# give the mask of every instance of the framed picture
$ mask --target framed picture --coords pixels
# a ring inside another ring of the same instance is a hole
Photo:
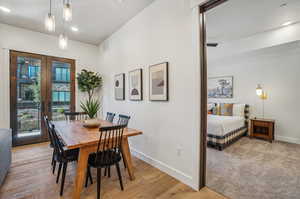
[[[208,86],[207,84],[208,90],[208,98],[233,98],[233,76],[224,76],[222,77],[214,77],[208,78]]]
[[[129,98],[130,100],[139,101],[143,99],[143,86],[142,73],[142,69],[138,69],[129,72]]]
[[[118,100],[125,100],[125,74],[123,73],[121,74],[115,75],[114,82],[115,99]]]
[[[162,63],[150,66],[149,69],[149,87],[150,85],[149,92],[149,96],[151,101],[168,101],[168,76],[168,62],[164,62],[166,63]]]

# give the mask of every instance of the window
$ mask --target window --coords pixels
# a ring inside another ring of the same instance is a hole
[[[17,68],[18,77],[21,79],[36,79],[38,76],[40,72],[40,70],[41,60],[32,58],[18,57],[17,64],[18,67]]]
[[[30,66],[29,64],[28,69],[28,77],[31,78],[36,78],[38,76],[40,69],[40,67],[36,66]]]
[[[19,93],[18,94],[18,99],[21,101],[30,101],[34,100],[34,92],[31,87],[31,84],[21,83],[18,86]]]
[[[61,67],[56,67],[55,69],[54,67],[55,73],[53,75],[53,80],[56,81],[65,82],[69,82],[70,80],[70,70],[69,68]]]
[[[68,91],[53,91],[52,94],[52,101],[55,102],[70,102],[70,92]]]

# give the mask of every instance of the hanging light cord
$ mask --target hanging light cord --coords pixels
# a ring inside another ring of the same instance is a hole
[[[63,20],[63,34],[65,38],[65,20]],[[66,1],[64,0],[63,1],[63,6],[64,6]]]
[[[52,15],[52,0],[50,0],[50,15]]]

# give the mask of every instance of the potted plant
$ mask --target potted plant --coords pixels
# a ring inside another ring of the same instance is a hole
[[[87,114],[90,119],[85,121],[85,126],[90,127],[98,127],[101,123],[96,119],[98,111],[100,110],[101,104],[101,103],[99,99],[93,99],[93,97],[94,93],[102,87],[102,77],[100,74],[90,71],[84,69],[79,73],[77,75],[78,87],[80,91],[84,92],[88,94],[88,99],[82,102],[81,102],[80,106],[85,113],[87,113]]]

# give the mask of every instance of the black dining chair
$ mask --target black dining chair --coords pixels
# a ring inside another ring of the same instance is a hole
[[[54,156],[55,158],[55,154],[54,143],[53,138],[50,131],[51,131],[51,127],[50,127],[48,118],[45,114],[43,117],[43,119],[46,130],[47,131],[50,142],[49,146],[53,149],[52,159],[51,163],[52,167],[52,173],[54,174],[56,166],[56,162]]]
[[[124,190],[119,162],[121,161],[121,147],[123,136],[124,129],[127,125],[116,125],[118,126],[102,127],[100,129],[100,135],[97,150],[97,152],[90,154],[88,161],[88,165],[86,178],[86,182],[85,186],[87,187],[88,183],[88,178],[91,178],[91,167],[96,168],[97,170],[97,199],[100,199],[101,177],[101,172],[103,168],[107,168],[115,165],[116,168],[122,192]]]
[[[131,117],[126,115],[119,114],[119,116],[118,123],[116,124],[122,125],[126,125],[127,128],[129,121]],[[122,152],[122,157],[124,166],[126,169],[126,165],[123,157],[123,153]],[[110,169],[107,171],[109,172],[108,174],[110,177]]]
[[[122,125],[126,125],[127,128],[129,121],[131,117],[126,115],[119,114],[119,118],[117,124]]]
[[[115,113],[107,112],[106,119],[105,120],[110,122],[113,123],[114,118],[116,114]]]
[[[119,114],[119,118],[117,124],[120,125],[125,125],[125,127],[127,127],[130,119],[132,117],[125,115]],[[108,168],[105,168],[104,176],[108,175],[109,178],[111,176],[110,167],[106,167]],[[123,157],[123,153],[121,153],[121,154],[123,161],[124,167],[127,168],[126,164]]]
[[[55,153],[55,157],[54,157],[56,162],[59,162],[59,166],[58,171],[56,182],[57,184],[59,181],[60,175],[62,167],[63,167],[62,175],[60,192],[60,196],[64,195],[63,194],[65,179],[67,169],[67,165],[68,163],[73,161],[77,161],[78,159],[79,150],[77,149],[70,149],[72,150],[65,149],[64,145],[60,139],[58,135],[54,125],[52,124],[50,124],[51,128],[51,135],[54,139],[54,148],[56,152]]]
[[[87,113],[83,112],[73,112],[68,111],[64,112],[65,119],[68,121],[77,120],[86,120],[88,117]]]

